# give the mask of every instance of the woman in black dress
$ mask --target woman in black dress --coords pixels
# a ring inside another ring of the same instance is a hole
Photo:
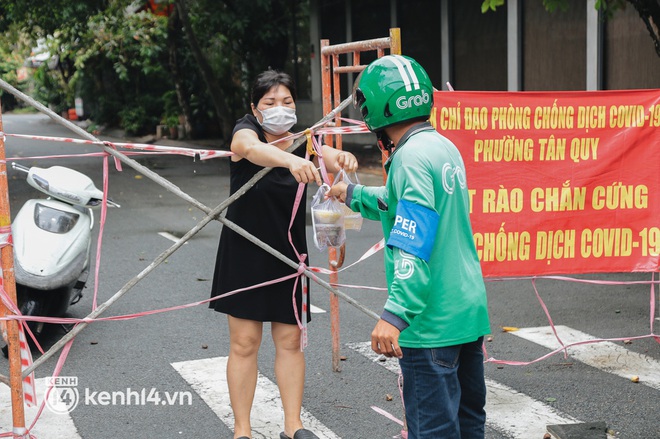
[[[226,217],[295,262],[299,262],[298,254],[307,255],[305,227],[306,193],[302,194],[299,207],[290,226],[299,184],[314,182],[321,186],[322,180],[314,162],[305,159],[305,145],[288,154],[285,150],[293,144],[291,139],[273,144],[277,140],[288,136],[296,121],[295,108],[296,93],[294,84],[287,74],[270,70],[259,75],[252,90],[251,112],[237,121],[231,141],[230,192],[234,193],[265,166],[274,168],[227,209]],[[213,309],[228,315],[230,338],[230,352],[227,367],[227,378],[234,419],[234,438],[251,438],[250,413],[257,381],[257,358],[262,336],[263,322],[271,322],[271,332],[276,350],[275,372],[284,411],[284,430],[280,438],[307,439],[318,438],[311,431],[304,429],[300,418],[305,376],[305,359],[300,347],[301,331],[296,317],[310,321],[309,304],[304,315],[302,309],[302,287],[309,282],[305,276],[252,289],[210,302]],[[212,288],[212,298],[234,290],[276,280],[297,271],[228,228],[222,228]],[[343,168],[348,172],[357,170],[357,161],[352,154],[323,145],[322,157],[329,172],[336,172]]]

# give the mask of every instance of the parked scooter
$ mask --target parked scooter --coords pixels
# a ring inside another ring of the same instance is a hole
[[[75,170],[60,166],[53,166],[49,168],[27,167],[12,162],[12,168],[27,173],[27,184],[50,196],[46,199],[28,199],[15,216],[12,226],[17,303],[22,314],[28,316],[60,316],[81,299],[90,269],[91,235],[94,221],[93,208],[100,207],[103,200],[103,192],[97,188],[89,177]],[[44,324],[39,322],[30,322],[29,327],[36,336],[42,332]],[[108,206],[120,206],[108,199]]]

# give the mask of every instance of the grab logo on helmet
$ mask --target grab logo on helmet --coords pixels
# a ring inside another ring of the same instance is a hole
[[[403,110],[416,106],[418,107],[430,103],[430,95],[426,91],[422,89],[421,94],[410,96],[401,96],[396,100],[396,104],[397,108]]]

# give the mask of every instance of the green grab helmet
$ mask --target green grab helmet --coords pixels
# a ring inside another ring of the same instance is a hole
[[[428,75],[419,63],[410,57],[399,55],[388,55],[377,59],[369,64],[363,71],[357,79],[353,94],[353,104],[361,113],[366,126],[370,131],[375,132],[394,124],[413,119],[426,118],[430,116],[433,104],[433,87]]]

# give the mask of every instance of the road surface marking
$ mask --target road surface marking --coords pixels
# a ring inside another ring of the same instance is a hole
[[[326,311],[320,308],[313,305],[310,305],[310,312],[313,313],[318,314],[322,313],[326,313]]]
[[[226,378],[227,356],[172,363],[173,368],[184,378],[229,429],[233,432],[233,415],[231,410]],[[251,416],[253,439],[267,439],[278,438],[280,433],[283,429],[283,411],[277,385],[259,373]],[[301,416],[304,426],[314,432],[320,439],[341,439],[303,408]]]
[[[31,434],[38,438],[59,439],[81,439],[69,413],[61,414],[57,414],[45,407],[35,426],[31,431]],[[4,385],[0,385],[0,434],[11,432],[13,428],[10,387]],[[38,403],[41,404],[45,395],[46,387],[46,378],[35,379],[36,392]],[[38,412],[39,406],[31,407],[25,406],[25,420],[26,428],[30,426]]]
[[[160,232],[157,234],[171,241],[176,243],[177,242],[181,239],[170,233],[166,232]],[[186,242],[183,244],[187,244],[189,242]]]
[[[490,379],[486,379],[487,391],[487,398],[486,409],[488,426],[512,439],[542,438],[547,431],[545,425],[581,423],[581,421],[563,413],[511,388]],[[379,364],[398,375],[400,370],[397,359],[385,359],[372,351],[370,342],[348,344],[348,346],[374,362]]]
[[[634,376],[639,376],[639,383],[660,391],[660,362],[648,356],[631,351],[612,342],[598,342],[567,347],[568,356],[588,365],[630,380]],[[523,328],[509,333],[553,350],[561,347],[550,326],[545,327]],[[568,327],[559,325],[554,327],[559,337],[565,345],[588,340],[597,340],[593,336]]]

